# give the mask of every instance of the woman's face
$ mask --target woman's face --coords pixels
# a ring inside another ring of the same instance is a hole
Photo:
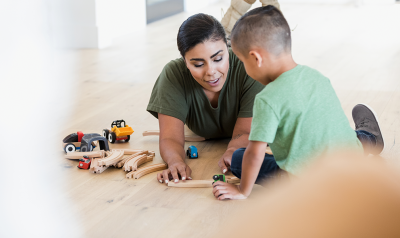
[[[190,71],[195,80],[206,90],[213,92],[219,92],[222,88],[225,82],[228,73],[229,65],[229,54],[227,46],[223,40],[217,41],[207,41],[203,43],[198,44],[193,48],[185,53],[185,60],[187,67]]]

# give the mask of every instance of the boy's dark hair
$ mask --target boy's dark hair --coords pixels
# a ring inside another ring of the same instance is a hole
[[[236,23],[231,32],[231,41],[235,48],[244,55],[246,56],[252,46],[256,46],[264,48],[269,52],[275,55],[278,55],[282,53],[287,53],[291,51],[291,32],[287,22],[281,11],[269,4],[268,6],[256,8],[243,15]]]
[[[227,44],[225,32],[220,22],[212,16],[203,13],[199,13],[192,16],[183,22],[179,29],[177,37],[177,43],[180,54],[184,57],[187,52],[198,44],[209,40],[214,41],[223,40]]]

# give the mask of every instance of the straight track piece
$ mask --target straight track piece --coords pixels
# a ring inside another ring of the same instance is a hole
[[[131,155],[142,151],[144,150],[132,149],[121,149],[124,151],[124,155]]]
[[[213,184],[214,180],[188,180],[182,181],[182,180],[177,183],[172,182],[174,181],[169,181],[168,183],[168,187],[172,187],[187,188],[205,188],[212,187],[212,182]]]
[[[99,150],[101,151],[84,152],[75,152],[67,153],[64,157],[68,159],[79,159],[83,158],[84,155],[86,155],[90,158],[103,158],[105,154],[104,150]]]

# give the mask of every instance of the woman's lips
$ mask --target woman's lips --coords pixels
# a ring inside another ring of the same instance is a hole
[[[207,81],[207,82],[210,86],[214,87],[219,85],[220,78],[218,78],[212,81]]]

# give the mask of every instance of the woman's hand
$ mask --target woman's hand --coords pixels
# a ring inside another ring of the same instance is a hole
[[[179,178],[180,176],[182,180],[192,180],[191,176],[191,172],[192,172],[189,166],[183,162],[182,161],[178,161],[172,163],[168,165],[168,169],[164,170],[160,173],[157,174],[157,180],[161,183],[165,182],[166,184],[170,181],[174,181],[175,183],[179,182]]]
[[[225,173],[229,170],[231,164],[232,158],[232,156],[235,150],[233,149],[228,149],[223,155],[220,159],[218,163],[218,165],[221,169],[222,173],[226,174]]]
[[[226,151],[221,158],[218,163],[219,166],[224,174],[229,170],[231,164],[232,158],[233,153],[238,149],[247,147],[248,143],[249,143],[248,139],[250,131],[252,119],[251,117],[249,118],[238,118],[235,125],[233,132],[231,141],[229,143]]]
[[[226,183],[221,181],[219,181],[214,183],[213,184],[213,193],[215,197],[219,200],[230,199],[245,199],[248,197],[244,195],[243,195],[240,190],[239,185],[235,185]]]

